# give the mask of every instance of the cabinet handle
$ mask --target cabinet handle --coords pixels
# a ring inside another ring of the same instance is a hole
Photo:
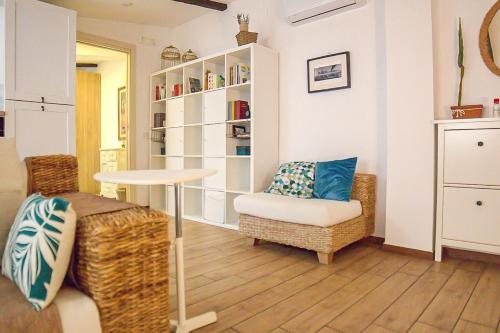
[[[45,103],[45,99],[46,98],[42,97],[41,98],[42,103]]]
[[[482,141],[480,141],[476,144],[480,147],[484,146],[484,142]]]
[[[476,201],[476,205],[478,206],[482,206],[483,202],[482,204],[482,201]]]
[[[45,106],[42,105],[41,108],[42,111],[45,111]]]

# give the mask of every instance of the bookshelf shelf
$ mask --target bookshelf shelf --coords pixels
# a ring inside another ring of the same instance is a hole
[[[254,44],[250,44],[156,72],[151,75],[151,132],[163,133],[161,139],[150,143],[150,168],[182,169],[203,168],[217,170],[217,174],[203,180],[184,184],[182,191],[184,202],[183,218],[237,230],[238,216],[233,207],[233,200],[240,195],[261,191],[267,188],[278,166],[278,54],[273,50]],[[172,186],[150,186],[150,206],[174,215],[174,195]],[[166,98],[156,102],[156,86],[165,87]],[[250,147],[251,155],[237,155],[240,146]],[[248,138],[234,138],[235,133],[252,133]],[[196,87],[199,80],[201,91],[189,92],[194,81]],[[238,82],[244,78],[247,82],[230,85],[229,76]],[[251,114],[251,118],[230,120],[248,114],[248,108]]]
[[[184,97],[184,95],[181,95],[177,96],[172,96],[167,98],[166,100],[170,100],[182,98]]]
[[[161,103],[166,101],[168,99],[165,98],[163,99],[161,99],[152,101],[152,103]]]
[[[250,87],[251,85],[251,81],[248,81],[248,82],[237,84],[229,85],[225,88],[230,89],[238,89],[246,87]]]
[[[249,119],[245,119],[231,120],[230,120],[225,121],[229,124],[240,123],[251,122],[251,118],[247,118]]]

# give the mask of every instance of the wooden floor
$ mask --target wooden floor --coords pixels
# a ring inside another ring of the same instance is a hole
[[[481,332],[500,333],[500,267],[477,262],[449,259],[439,263],[382,251],[378,248],[362,244],[355,244],[335,254],[333,264],[329,266],[317,264],[316,253],[264,242],[257,247],[251,247],[245,238],[239,236],[237,232],[192,222],[184,222],[184,228],[188,318],[214,309],[218,316],[218,322],[195,332],[253,333],[362,332]],[[175,278],[175,263],[173,250],[170,256],[170,293],[171,319],[176,317]]]

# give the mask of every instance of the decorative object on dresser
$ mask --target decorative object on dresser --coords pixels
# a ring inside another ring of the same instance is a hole
[[[479,42],[480,52],[484,62],[491,72],[499,76],[500,76],[500,1],[497,0],[486,14],[480,29]]]
[[[194,181],[183,185],[183,194],[186,198],[183,214],[187,219],[235,229],[238,224],[238,215],[233,208],[233,200],[240,195],[264,190],[270,182],[278,164],[278,55],[276,51],[256,44],[250,44],[198,59],[182,65],[156,72],[151,75],[151,95],[150,126],[151,130],[150,155],[150,169],[178,169],[199,168],[216,169],[218,173],[201,181]],[[174,192],[172,186],[150,186],[150,206],[174,214]],[[192,92],[189,88],[177,96],[169,89],[166,101],[155,101],[154,86],[165,84],[168,88],[180,83],[188,88],[190,78],[203,83],[203,90]],[[228,78],[221,87],[212,89],[207,83],[208,73]],[[165,124],[159,129],[155,120],[159,114],[165,114]],[[253,64],[251,70],[246,64]]]
[[[493,118],[484,118],[472,120],[446,120],[436,121],[437,131],[437,169],[436,202],[435,247],[435,261],[441,261],[443,247],[482,252],[500,255],[500,154],[500,120]]]
[[[257,42],[258,34],[259,33],[254,32],[250,32],[248,31],[249,21],[250,19],[248,13],[247,15],[240,13],[238,14],[237,15],[237,19],[239,26],[240,30],[236,37],[238,44],[238,46],[242,46],[248,44]]]
[[[342,53],[331,54],[307,60],[308,93],[312,93],[333,90],[346,89],[351,87],[350,66],[350,52],[340,52]]]
[[[173,67],[180,64],[181,62],[181,54],[179,50],[174,46],[170,45],[163,50],[161,56],[161,68],[164,69],[168,68]]]
[[[459,119],[480,118],[483,110],[483,105],[462,105],[462,96],[463,80],[465,72],[464,59],[464,46],[462,24],[460,17],[458,20],[458,57],[457,61],[459,70],[459,78],[458,97],[458,101],[457,106],[451,106],[452,116],[455,119]]]

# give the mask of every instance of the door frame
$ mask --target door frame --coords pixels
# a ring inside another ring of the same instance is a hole
[[[136,75],[135,71],[136,65],[136,47],[135,45],[115,40],[100,36],[77,31],[77,36],[76,40],[81,43],[122,52],[128,54],[127,69],[127,82],[129,102],[128,105],[129,118],[127,153],[127,166],[129,170],[135,169],[136,161],[136,84],[135,86]],[[136,190],[135,186],[127,186],[130,189],[127,200],[131,202],[136,202]]]

